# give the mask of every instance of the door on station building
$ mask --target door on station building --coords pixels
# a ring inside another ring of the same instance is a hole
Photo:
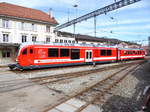
[[[92,50],[86,50],[85,53],[85,62],[92,62],[93,61],[92,58]]]

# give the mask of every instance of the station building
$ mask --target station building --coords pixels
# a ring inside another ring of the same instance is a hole
[[[53,31],[55,26],[58,24],[54,17],[53,17],[49,14],[41,11],[39,10],[28,8],[20,6],[7,3],[3,2],[1,2],[0,5],[0,64],[7,63],[8,61],[8,63],[15,58],[17,54],[16,54],[21,43],[28,42],[44,41],[47,42],[53,42],[58,41],[54,38],[56,37]]]

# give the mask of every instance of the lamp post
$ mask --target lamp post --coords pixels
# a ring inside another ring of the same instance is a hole
[[[76,8],[76,19],[77,17],[77,9],[78,5],[76,4],[72,6],[75,8]]]
[[[76,28],[75,24],[76,26],[76,23],[73,24],[73,30],[74,28],[73,33],[74,31],[74,37],[76,41],[75,29],[76,31],[75,27]],[[72,6],[75,8],[76,8],[76,19],[77,17],[77,9],[78,5],[76,4]]]

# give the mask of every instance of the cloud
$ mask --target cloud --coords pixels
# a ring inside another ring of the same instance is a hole
[[[74,0],[27,0],[29,1],[25,0],[3,0],[3,2],[6,2],[15,4],[27,7],[32,7],[30,8],[39,7],[45,7],[43,6],[48,7],[55,5],[59,6],[60,4],[65,5],[69,5],[70,3],[70,5],[74,3],[76,1]]]

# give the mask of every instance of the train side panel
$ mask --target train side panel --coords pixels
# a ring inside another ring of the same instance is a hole
[[[135,59],[140,59],[145,57],[144,50],[121,50],[121,60]]]
[[[43,48],[42,48],[39,46],[35,48],[36,50],[36,54],[34,62],[34,65],[47,65],[62,64],[66,64],[66,65],[70,63],[83,63],[85,61],[84,56],[85,58],[84,54],[84,50],[82,47],[82,49],[78,47],[79,48],[70,47],[54,46],[56,47],[52,46],[46,46]]]
[[[116,51],[117,52],[116,48],[106,48],[100,47],[102,48],[98,47],[100,48],[96,48],[94,52],[95,53],[94,56],[94,62],[106,62],[111,61],[109,62],[114,61],[118,60],[117,59],[116,53],[117,55]]]

